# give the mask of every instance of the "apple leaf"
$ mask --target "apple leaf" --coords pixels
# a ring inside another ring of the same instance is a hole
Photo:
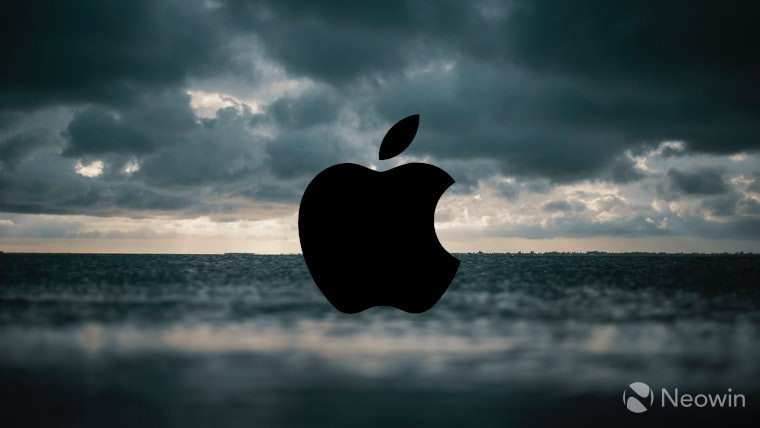
[[[417,132],[419,124],[419,115],[415,114],[402,119],[392,126],[383,139],[379,151],[379,159],[384,160],[392,158],[403,152],[412,142]]]

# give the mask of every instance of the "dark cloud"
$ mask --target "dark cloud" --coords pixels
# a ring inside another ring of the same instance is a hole
[[[461,23],[473,13],[472,9],[459,2],[445,1],[430,3],[394,0],[381,3],[338,1],[317,3],[297,0],[284,2],[274,1],[225,1],[222,11],[238,30],[257,34],[269,55],[292,72],[318,79],[333,85],[341,86],[365,79],[374,80],[390,75],[400,75],[407,66],[417,63],[421,56],[430,56],[420,44],[425,40],[446,37],[450,32],[460,36]]]
[[[155,143],[152,136],[141,132],[124,124],[122,119],[114,114],[98,108],[88,108],[75,116],[64,132],[64,136],[68,139],[69,143],[63,153],[68,156],[94,155],[108,153],[118,153],[141,154],[155,150]]]
[[[684,154],[684,147],[675,147],[671,145],[666,145],[660,149],[659,156],[663,158],[680,156]]]
[[[268,107],[267,112],[276,123],[281,127],[285,129],[300,129],[307,128],[322,124],[330,124],[334,123],[338,116],[339,105],[334,94],[330,91],[326,90],[311,90],[297,97],[286,96],[277,100]]]
[[[137,182],[132,182],[129,177],[122,176],[120,181],[83,177],[75,173],[73,161],[60,158],[56,153],[41,153],[20,165],[11,172],[0,171],[0,211],[23,213],[120,215],[131,215],[138,216],[147,211],[178,211],[199,203],[191,194],[178,195],[152,189]]]
[[[254,115],[250,107],[243,105],[219,109],[213,118],[197,118],[190,106],[190,96],[177,90],[165,90],[136,98],[131,104],[117,108],[92,105],[75,112],[62,134],[62,156],[57,152],[59,145],[42,145],[46,139],[15,137],[1,142],[2,167],[0,171],[0,212],[145,216],[152,212],[168,212],[177,215],[233,215],[244,211],[255,201],[295,202],[308,182],[308,175],[352,155],[338,155],[340,140],[326,129],[317,134],[307,131],[282,132],[272,139],[255,135],[249,125]],[[104,163],[102,173],[93,178],[76,174],[76,165],[89,165],[96,161]],[[304,156],[304,144],[315,144],[312,155]],[[260,217],[266,210],[259,208],[259,214],[244,213],[240,215]],[[21,161],[34,149],[35,157]]]
[[[0,19],[3,35],[0,39],[0,56],[4,65],[0,70],[0,108],[27,108],[54,103],[97,102],[121,105],[141,94],[180,84],[189,76],[224,72],[224,67],[233,67],[227,51],[221,25],[201,2],[137,0],[126,2],[114,0],[62,0],[37,2],[14,1],[5,3]]]
[[[720,222],[708,221],[702,218],[696,217],[690,217],[680,222],[679,227],[679,235],[686,236],[691,236],[695,235],[707,238],[750,240],[755,240],[760,239],[760,219],[756,218],[741,218],[734,221],[726,222]]]
[[[163,188],[184,188],[189,189],[208,186],[215,187],[231,186],[236,183],[254,179],[253,175],[263,167],[265,149],[261,139],[254,138],[248,130],[247,125],[252,114],[249,110],[238,111],[233,107],[218,110],[215,119],[205,120],[186,132],[167,142],[166,146],[154,155],[145,158],[136,177],[144,180],[151,185]],[[229,190],[220,190],[222,194],[229,194]]]
[[[571,203],[566,201],[560,200],[555,201],[550,201],[544,204],[541,208],[546,212],[552,213],[559,212],[566,213],[570,213],[574,211],[577,213],[584,211],[586,209],[586,205],[584,203],[577,201]]]
[[[723,217],[735,215],[737,204],[741,199],[741,195],[737,192],[732,191],[715,197],[704,199],[701,203],[701,207],[705,209],[713,216]]]
[[[486,181],[488,186],[497,189],[505,198],[510,199],[517,197],[521,189],[518,183],[500,180],[498,175],[499,171],[499,167],[497,163],[489,160],[480,159],[467,162],[458,161],[453,159],[444,159],[435,161],[436,165],[444,170],[455,180],[455,184],[446,191],[455,194],[465,194],[477,191],[482,181]],[[383,137],[379,135],[378,140]]]
[[[34,129],[25,130],[0,140],[0,170],[5,169],[12,169],[21,161],[41,147],[49,144],[53,142],[54,138],[48,129],[40,128],[32,128]]]
[[[684,139],[692,149],[723,153],[758,147],[757,128],[752,118],[759,114],[760,85],[755,77],[760,71],[760,59],[750,53],[760,40],[760,29],[754,24],[760,16],[760,5],[753,2],[738,2],[729,7],[718,6],[711,2],[692,2],[687,9],[676,4],[612,4],[601,0],[578,3],[523,2],[514,9],[504,27],[509,57],[534,73],[545,75],[560,75],[571,81],[590,97],[602,101],[616,113],[631,113],[628,120],[621,116],[625,132],[634,137]]]
[[[758,7],[748,2],[725,9],[698,2],[687,9],[668,5],[613,5],[598,1],[558,5],[548,2],[516,2],[507,6],[485,2],[435,2],[395,1],[376,6],[351,2],[331,2],[317,6],[310,2],[221,2],[218,7],[143,1],[128,4],[104,2],[54,3],[60,19],[50,23],[40,17],[41,30],[32,34],[28,23],[37,19],[36,8],[13,6],[8,30],[23,41],[6,54],[19,65],[0,77],[9,96],[16,92],[31,96],[38,90],[55,97],[123,101],[143,92],[181,84],[188,75],[242,73],[230,40],[249,35],[255,36],[269,57],[293,74],[319,80],[353,96],[340,102],[364,114],[377,114],[390,125],[406,114],[420,113],[428,129],[410,149],[410,153],[442,158],[500,160],[503,173],[543,177],[559,182],[602,176],[623,183],[642,177],[621,155],[625,149],[668,139],[685,139],[690,149],[722,153],[757,148],[758,85],[755,78],[759,61],[750,53],[760,39],[755,20]],[[328,90],[297,97],[285,97],[270,104],[268,112],[278,125],[288,129],[334,123],[339,105]],[[150,136],[134,136],[135,147],[148,149]],[[129,129],[112,126],[114,134],[129,133]],[[78,145],[73,143],[69,153],[77,153]],[[435,69],[449,63],[453,69]]]
[[[717,7],[713,2],[701,1],[691,2],[689,9],[673,4],[638,4],[634,5],[614,4],[600,0],[592,0],[574,4],[555,4],[551,2],[518,2],[508,17],[509,26],[504,26],[509,55],[523,60],[525,65],[540,71],[559,69],[583,80],[591,81],[591,72],[596,72],[596,82],[610,82],[616,86],[633,75],[638,79],[662,83],[663,89],[672,90],[691,80],[701,81],[706,76],[729,70],[738,77],[749,78],[760,70],[757,58],[748,57],[746,49],[760,34],[753,23],[760,9],[754,2],[739,2],[733,7]]]
[[[509,200],[513,200],[518,197],[521,189],[516,183],[505,182],[497,184],[496,188],[501,196]]]
[[[230,2],[223,8],[241,30],[257,33],[270,56],[294,73],[347,89],[365,77],[371,90],[362,96],[389,124],[411,112],[419,113],[436,133],[410,147],[411,153],[431,154],[441,158],[499,158],[505,170],[564,181],[593,177],[606,170],[613,180],[627,182],[642,176],[619,160],[624,149],[666,140],[685,140],[691,150],[725,153],[757,149],[760,88],[755,77],[760,69],[760,61],[751,53],[760,40],[756,20],[760,7],[747,2],[725,7],[698,1],[686,9],[675,5],[612,5],[601,0],[558,5],[552,2],[515,2],[507,6],[484,2],[436,2],[435,7],[419,2],[396,1],[377,8],[357,3],[334,2],[319,5],[297,2]],[[409,75],[408,71],[428,69],[449,61],[456,66],[453,70]]]
[[[8,212],[144,216],[146,212],[173,212],[179,215],[189,211],[208,213],[231,205],[239,208],[245,205],[244,201],[228,202],[247,194],[258,187],[257,182],[268,181],[263,163],[266,156],[263,142],[253,137],[247,126],[252,114],[248,107],[220,109],[213,119],[196,120],[189,106],[189,97],[184,94],[159,94],[142,99],[141,104],[115,110],[98,107],[89,107],[76,113],[63,134],[65,145],[62,157],[55,146],[48,147],[10,169],[0,169],[0,211]],[[102,173],[94,178],[77,175],[76,165],[87,165],[97,160],[104,163]],[[7,152],[18,158],[17,144],[12,141]],[[294,192],[293,187],[283,184],[283,192],[291,196]],[[276,183],[272,182],[267,185],[273,195]],[[135,168],[129,172],[123,168],[132,164]],[[149,136],[149,144],[138,141]]]
[[[195,204],[194,199],[191,195],[180,196],[169,194],[162,194],[135,184],[130,183],[128,184],[121,184],[108,189],[109,194],[101,199],[108,202],[112,201],[115,206],[126,210],[135,211],[175,211],[187,208]]]
[[[543,205],[543,210],[549,212],[567,212],[573,210],[573,206],[569,203],[565,201],[551,201]]]
[[[749,216],[760,217],[760,202],[754,199],[742,199],[737,203],[736,207],[738,212],[742,215]]]
[[[339,136],[323,132],[310,131],[308,132],[286,132],[267,144],[267,153],[269,157],[269,165],[274,173],[280,177],[285,178],[301,177],[310,178],[323,169],[343,161],[357,159],[351,155],[347,146],[343,144]]]
[[[81,229],[85,224],[80,221],[67,218],[58,218],[52,221],[37,219],[31,217],[14,215],[9,216],[14,225],[11,226],[4,226],[0,225],[0,237],[23,237],[46,238],[63,238],[77,230]]]
[[[627,183],[636,181],[647,176],[641,170],[637,168],[634,161],[630,158],[626,156],[621,156],[608,163],[607,168],[601,173],[600,177],[618,183]]]
[[[418,156],[446,169],[457,182],[451,193],[472,193],[484,184],[506,199],[515,200],[525,193],[548,193],[554,184],[583,180],[614,182],[625,186],[656,179],[657,196],[668,201],[697,197],[702,210],[725,219],[755,215],[757,205],[730,188],[728,170],[684,166],[692,154],[756,152],[760,146],[760,60],[755,52],[760,40],[758,3],[620,4],[597,0],[574,2],[427,2],[396,0],[368,5],[364,2],[147,0],[127,2],[86,0],[7,4],[0,16],[0,56],[4,65],[0,73],[0,211],[140,216],[155,212],[232,218],[249,204],[296,203],[309,179],[321,169],[338,162],[375,163],[379,143],[391,124],[413,113],[422,115],[418,135],[404,155]],[[605,224],[571,219],[587,207],[556,200],[543,206],[546,211],[568,213],[552,225],[582,234],[662,234],[661,220],[640,216],[627,222]],[[191,106],[187,89],[213,90],[203,85],[225,87],[242,99],[264,97],[255,110],[236,99],[210,117],[199,117]],[[683,155],[663,176],[639,169],[629,154],[646,155],[667,140],[685,141],[685,150],[663,145],[659,162]],[[36,113],[57,109],[68,115],[65,124],[37,123]],[[75,174],[76,164],[103,161],[103,174],[90,178]],[[735,231],[756,227],[748,220]],[[257,80],[266,69],[270,80]]]
[[[755,192],[760,193],[760,178],[755,178],[748,187],[747,190]]]
[[[489,66],[461,64],[447,72],[443,71],[432,76],[422,75],[406,79],[379,89],[375,104],[378,112],[391,124],[408,113],[420,112],[421,116],[419,134],[407,152],[420,155],[431,154],[442,159],[489,159],[499,161],[503,174],[536,177],[548,177],[555,181],[568,181],[591,177],[603,170],[608,162],[619,156],[624,144],[624,138],[599,127],[587,128],[588,122],[598,123],[591,114],[584,118],[577,113],[581,105],[573,105],[574,93],[559,95],[551,87],[522,81],[520,76],[509,73],[504,74]],[[569,105],[566,109],[557,108],[558,101]],[[578,99],[578,104],[584,103],[583,99]]]
[[[670,168],[667,173],[671,190],[692,196],[695,195],[714,195],[726,192],[728,188],[723,178],[723,174],[721,170],[713,168],[702,168],[686,171],[680,171],[674,168]]]

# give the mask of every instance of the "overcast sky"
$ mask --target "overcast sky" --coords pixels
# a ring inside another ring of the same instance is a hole
[[[445,169],[457,181],[440,200],[435,218],[439,239],[449,251],[760,251],[760,2],[640,2],[440,1],[324,2],[306,1],[81,0],[3,3],[0,22],[0,251],[170,252],[299,252],[296,210],[305,187],[320,170],[335,163],[354,162],[383,171],[412,160],[433,163]],[[384,134],[395,121],[417,112],[421,118],[417,138],[401,157],[379,162],[378,149]]]

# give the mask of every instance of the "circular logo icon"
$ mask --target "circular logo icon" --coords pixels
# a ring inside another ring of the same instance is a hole
[[[647,384],[640,382],[634,382],[625,389],[623,395],[623,401],[628,410],[635,413],[642,413],[648,410],[652,405],[654,401],[654,395],[652,389]]]

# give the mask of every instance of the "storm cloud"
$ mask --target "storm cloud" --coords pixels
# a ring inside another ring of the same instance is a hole
[[[760,57],[754,54],[760,44],[760,7],[757,3],[621,4],[592,0],[573,2],[513,1],[389,1],[384,3],[288,1],[88,1],[8,2],[1,16],[0,59],[0,212],[98,216],[257,219],[293,211],[311,177],[329,165],[348,161],[387,170],[403,161],[427,161],[445,168],[457,181],[450,194],[490,201],[477,223],[495,236],[628,236],[675,233],[742,238],[757,236],[760,129]],[[416,112],[421,118],[418,136],[398,160],[378,161],[376,154],[385,131],[398,120]],[[455,226],[474,222],[473,210],[451,210],[447,215]],[[518,226],[517,212],[538,222]],[[562,190],[579,184],[589,188],[569,195]],[[617,185],[618,193],[593,193]]]
[[[721,170],[706,168],[702,168],[697,170],[687,171],[680,171],[676,169],[672,169],[668,170],[667,175],[673,190],[689,195],[711,195],[720,194],[726,192],[728,188],[722,177]]]

